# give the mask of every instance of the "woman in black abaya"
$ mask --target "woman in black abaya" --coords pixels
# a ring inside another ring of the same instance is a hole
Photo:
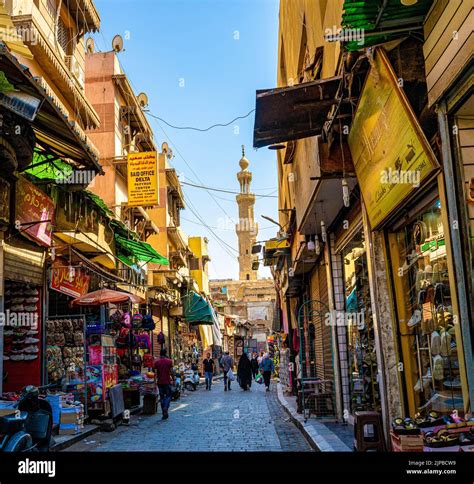
[[[250,388],[252,380],[252,370],[251,363],[246,353],[244,352],[241,357],[239,361],[237,375],[239,384],[242,389],[246,391]]]

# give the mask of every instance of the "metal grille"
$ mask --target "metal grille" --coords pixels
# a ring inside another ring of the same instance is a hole
[[[333,363],[331,326],[326,324],[329,312],[325,304],[317,300],[309,300],[300,307],[298,318],[298,322],[300,338],[300,369],[298,381],[299,388],[298,395],[298,402],[305,419],[313,416],[317,418],[336,420],[336,409],[334,373]]]

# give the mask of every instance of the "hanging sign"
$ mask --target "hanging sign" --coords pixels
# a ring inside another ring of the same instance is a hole
[[[50,287],[54,290],[75,298],[78,298],[88,293],[90,280],[90,276],[85,273],[86,272],[79,268],[68,267],[67,263],[68,262],[62,259],[58,259],[53,264],[51,272],[51,280]]]
[[[55,207],[52,199],[32,183],[20,176],[16,184],[16,215],[15,222],[16,228],[26,235],[30,237],[40,244],[47,247],[51,247],[52,227],[52,222],[54,217]]]
[[[157,152],[142,152],[138,153],[128,153],[128,206],[149,206],[158,205],[158,177],[157,156]]]
[[[349,144],[357,177],[372,229],[377,228],[386,218],[403,204],[417,189],[428,178],[437,170],[439,166],[429,144],[405,95],[399,85],[398,80],[383,49],[375,49],[374,58],[361,95],[349,136]]]

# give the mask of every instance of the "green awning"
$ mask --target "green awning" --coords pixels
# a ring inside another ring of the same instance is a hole
[[[94,193],[88,190],[84,190],[84,194],[106,215],[113,218],[115,217],[115,213],[107,206],[103,199]]]
[[[169,265],[168,259],[162,256],[149,244],[145,242],[126,239],[118,235],[115,235],[115,239],[118,246],[122,249],[129,253],[133,256],[138,260],[142,262],[159,264],[164,265]]]
[[[214,319],[216,318],[214,310],[210,303],[205,298],[194,292],[192,290],[182,298],[184,309],[184,317],[186,321],[192,324],[205,324],[210,325],[214,324]]]
[[[409,32],[422,29],[425,17],[434,1],[432,0],[418,0],[415,4],[407,6],[403,5],[400,0],[345,0],[344,2],[341,26],[343,30],[340,35],[344,46],[349,52],[392,40],[408,34]],[[354,39],[358,32],[362,35]]]
[[[54,157],[41,151],[36,148],[34,152],[32,164],[23,172],[42,180],[51,180],[57,183],[69,177],[73,170],[72,166],[63,160]]]

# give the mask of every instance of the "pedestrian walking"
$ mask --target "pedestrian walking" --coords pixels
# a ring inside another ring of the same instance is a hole
[[[266,353],[262,360],[260,364],[260,368],[262,372],[265,386],[266,387],[266,391],[270,391],[270,382],[271,376],[274,370],[274,365],[273,360],[270,356],[269,353]]]
[[[250,362],[251,364],[252,373],[252,377],[253,379],[255,378],[257,373],[258,373],[259,368],[259,364],[256,351],[254,352],[252,356],[252,358]]]
[[[246,391],[251,388],[252,376],[252,367],[249,359],[246,353],[244,352],[239,360],[237,374],[239,384],[242,390]]]
[[[167,358],[167,352],[165,348],[162,348],[160,352],[160,358],[155,361],[154,366],[154,370],[157,376],[157,381],[159,392],[162,411],[162,420],[168,419],[168,412],[172,395],[172,388],[171,390],[172,379],[173,363],[171,359]]]
[[[264,353],[265,352],[261,351],[260,354],[257,359],[259,365],[259,367],[264,357]]]
[[[213,359],[211,358],[211,354],[207,353],[206,357],[207,358],[203,360],[203,369],[205,374],[206,390],[211,390],[213,378],[214,368],[215,364]]]
[[[221,360],[220,364],[224,374],[224,389],[225,391],[229,390],[230,392],[231,388],[231,382],[228,378],[227,376],[228,372],[232,369],[233,363],[233,358],[230,356],[229,351],[226,351],[222,357]]]

